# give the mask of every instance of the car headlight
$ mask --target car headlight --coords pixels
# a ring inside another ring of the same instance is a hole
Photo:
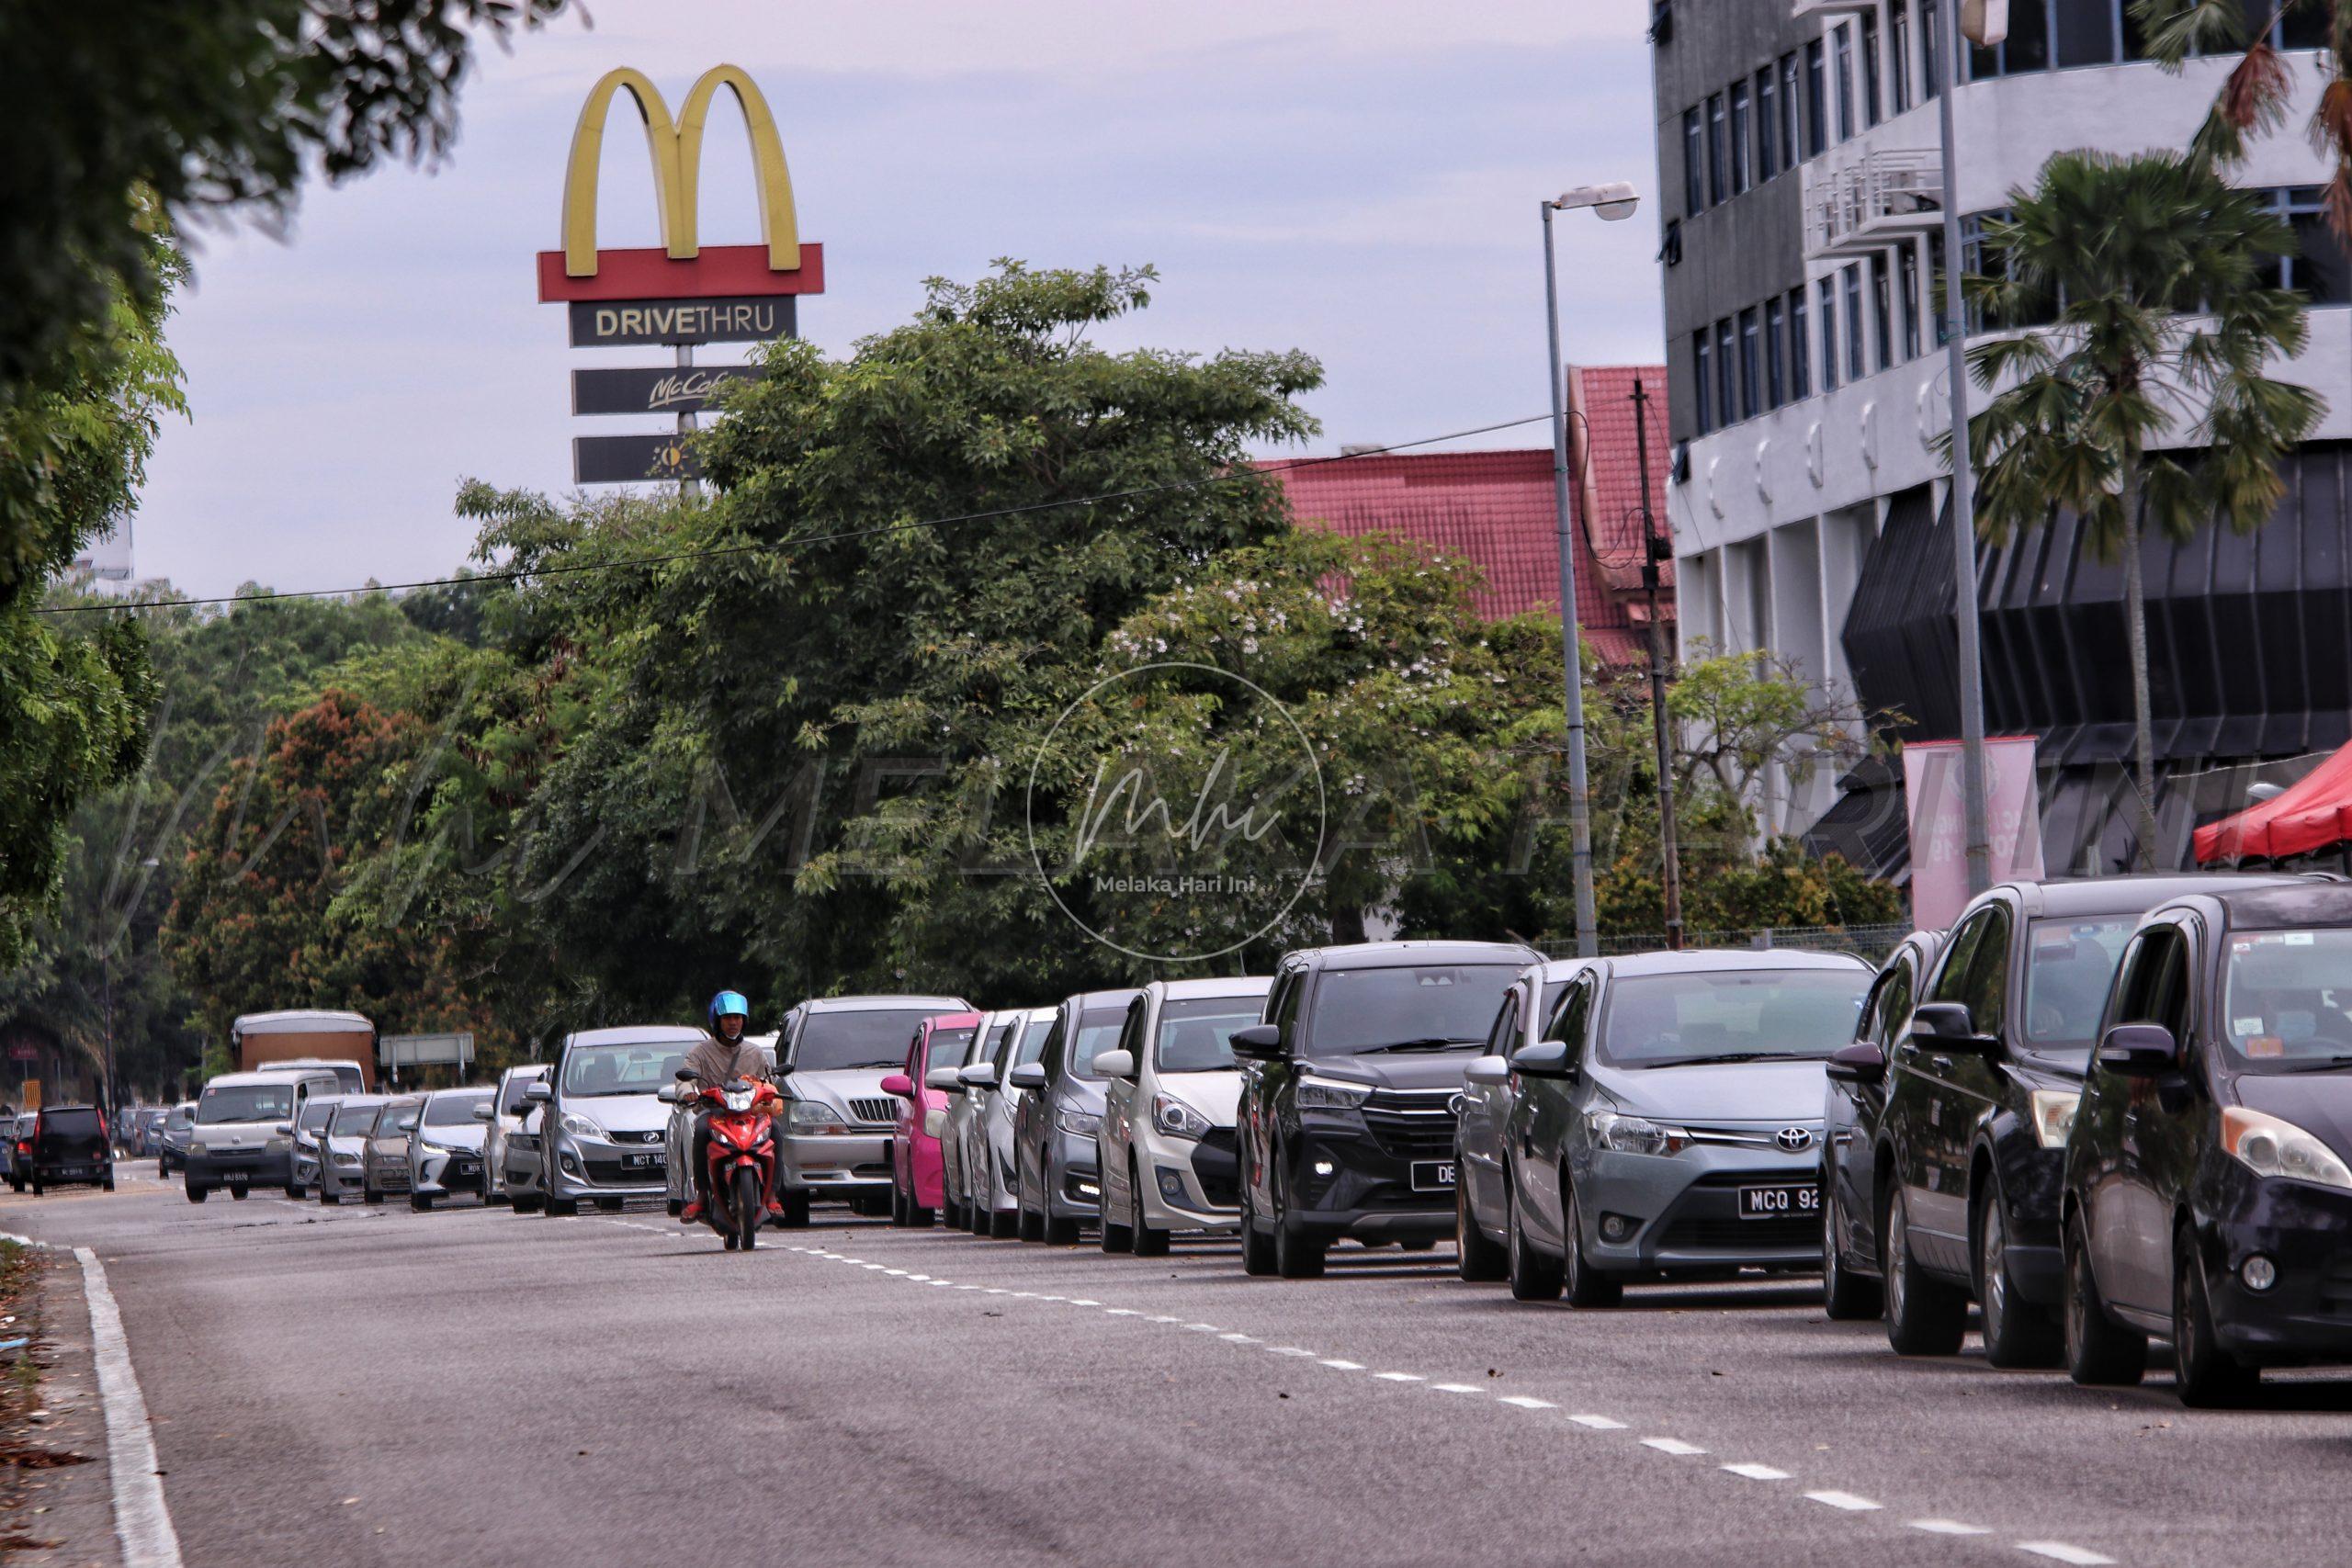
[[[576,1113],[566,1113],[560,1117],[560,1126],[566,1132],[576,1137],[598,1141],[609,1141],[606,1133],[600,1125],[589,1118]]]
[[[2042,1148],[2063,1148],[2073,1127],[2081,1091],[2065,1089],[2035,1089],[2030,1095],[2031,1113],[2039,1143]]]
[[[849,1129],[840,1111],[820,1101],[803,1100],[792,1103],[787,1118],[787,1128],[791,1133],[812,1135],[846,1134]]]
[[[208,1145],[201,1142],[192,1142],[189,1146],[189,1152],[194,1155],[204,1155],[208,1153]]]
[[[1058,1111],[1056,1119],[1057,1126],[1065,1133],[1078,1137],[1092,1137],[1098,1134],[1102,1118],[1098,1113],[1064,1108]]]
[[[1366,1101],[1371,1092],[1370,1087],[1308,1076],[1303,1076],[1297,1080],[1296,1103],[1301,1110],[1356,1111]]]
[[[1613,1111],[1600,1111],[1588,1113],[1588,1127],[1596,1145],[1612,1152],[1657,1156],[1672,1156],[1690,1146],[1692,1140],[1686,1130],[1637,1116]]]
[[[450,1146],[424,1137],[420,1135],[414,1141],[414,1145],[420,1153],[430,1154],[447,1154],[453,1152]]]
[[[332,1157],[334,1164],[338,1166],[356,1167],[361,1163],[358,1155],[346,1153],[334,1153]]]
[[[2333,1150],[2309,1132],[2281,1118],[2240,1107],[2229,1107],[2222,1111],[2222,1145],[2225,1151],[2258,1175],[2300,1180],[2352,1190],[2352,1168]]]
[[[284,1152],[290,1146],[287,1138],[272,1136],[266,1140],[265,1145],[265,1152],[271,1153]]]
[[[1163,1092],[1154,1095],[1151,1113],[1153,1125],[1163,1134],[1197,1141],[1206,1136],[1214,1126],[1204,1115],[1177,1097]]]

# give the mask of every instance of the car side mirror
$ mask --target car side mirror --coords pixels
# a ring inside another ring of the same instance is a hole
[[[1466,1083],[1482,1086],[1498,1086],[1507,1082],[1510,1075],[1510,1063],[1501,1055],[1481,1055],[1471,1060],[1464,1067],[1464,1076]]]
[[[680,1099],[681,1086],[674,1084],[663,1086],[656,1092],[656,1100],[662,1103],[675,1105]]]
[[[495,1107],[488,1103],[481,1103],[473,1107],[471,1114],[475,1120],[488,1123],[494,1120],[496,1113]]]
[[[2100,1067],[2122,1077],[2152,1079],[2175,1070],[2178,1060],[2177,1045],[2168,1027],[2154,1022],[2120,1024],[2107,1031],[2096,1055]]]
[[[673,1080],[681,1084],[693,1081],[695,1075],[691,1068],[682,1066],[673,1072]]]
[[[1509,1057],[1510,1071],[1528,1077],[1566,1079],[1577,1077],[1577,1067],[1571,1049],[1566,1041],[1544,1040],[1521,1049]]]
[[[1125,1050],[1114,1050],[1103,1053],[1095,1059],[1094,1066],[1098,1072],[1108,1077],[1121,1079],[1133,1079],[1136,1075],[1137,1068],[1133,1052]]]
[[[1045,1089],[1046,1082],[1046,1075],[1043,1065],[1038,1063],[1028,1063],[1016,1066],[1009,1073],[1007,1081],[1012,1088],[1033,1090]]]
[[[911,1099],[914,1091],[911,1079],[903,1071],[887,1075],[881,1081],[880,1088],[885,1094],[902,1099]]]
[[[1868,1041],[1857,1041],[1831,1054],[1824,1068],[1826,1076],[1833,1081],[1863,1086],[1874,1086],[1883,1080],[1886,1065],[1886,1055],[1877,1043]]]
[[[293,1130],[293,1124],[288,1122],[279,1122],[273,1124],[273,1131],[277,1134],[282,1135],[290,1135]]]
[[[949,1064],[930,1068],[923,1079],[927,1088],[950,1093],[961,1092],[964,1087],[960,1067]]]
[[[534,1081],[525,1089],[525,1100],[534,1105],[544,1105],[552,1100],[552,1090],[545,1081]]]
[[[1929,1001],[1917,1004],[1913,1012],[1914,1035],[1924,1035],[1945,1047],[1987,1055],[1997,1054],[2001,1046],[1997,1038],[1978,1032],[1966,1004],[1951,1001]]]
[[[966,1087],[972,1089],[984,1089],[993,1087],[995,1068],[990,1063],[979,1062],[966,1066],[957,1070],[958,1080]]]
[[[1279,1059],[1282,1055],[1282,1033],[1280,1026],[1275,1024],[1258,1024],[1236,1031],[1230,1038],[1229,1044],[1234,1055],[1238,1057],[1261,1061]]]

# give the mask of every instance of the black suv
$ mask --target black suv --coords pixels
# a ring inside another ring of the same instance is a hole
[[[2085,1385],[2137,1382],[2152,1335],[2170,1340],[2179,1397],[2192,1406],[2233,1404],[2251,1393],[2262,1369],[2352,1358],[2352,887],[2335,886],[2201,893],[2173,900],[2151,912],[2125,951],[2064,1160],[2065,1341],[2069,1371]]]
[[[2109,985],[2123,948],[2145,910],[2192,891],[2292,885],[2293,877],[2177,874],[1998,885],[1964,908],[1885,1066],[1889,1085],[1873,1155],[1875,1256],[1883,1260],[1888,1339],[1901,1355],[1950,1355],[1960,1348],[1972,1296],[1981,1303],[1980,1325],[1987,1360],[1996,1367],[2053,1366],[2060,1359],[2060,1200],[2064,1150]],[[1840,1054],[1841,1064],[1864,1054],[1859,1046]]]
[[[1485,1040],[1509,987],[1539,955],[1521,946],[1488,942],[1414,941],[1329,947],[1288,953],[1279,966],[1260,1024],[1236,1032],[1230,1043],[1244,1071],[1238,1117],[1243,1260],[1248,1273],[1305,1279],[1322,1273],[1327,1247],[1341,1236],[1424,1247],[1454,1232],[1455,1125],[1465,1066]]]
[[[90,1183],[112,1191],[115,1186],[111,1148],[103,1114],[93,1106],[70,1104],[41,1108],[32,1118],[28,1179],[32,1194],[40,1195],[48,1186]]]

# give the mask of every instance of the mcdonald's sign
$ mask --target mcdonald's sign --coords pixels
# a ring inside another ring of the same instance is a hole
[[[648,302],[820,293],[823,289],[822,247],[801,243],[789,169],[772,113],[757,85],[742,68],[725,63],[709,69],[692,85],[674,120],[659,88],[639,71],[623,66],[607,73],[592,87],[574,130],[563,188],[561,248],[537,256],[538,298],[544,302],[611,301]],[[743,115],[751,145],[763,233],[759,245],[701,245],[698,205],[702,149],[709,116],[721,88],[731,91]],[[645,129],[662,244],[657,248],[601,250],[596,243],[599,175],[605,131],[616,98],[626,93]]]

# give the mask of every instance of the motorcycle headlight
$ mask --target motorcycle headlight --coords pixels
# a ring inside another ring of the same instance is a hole
[[[560,1125],[563,1130],[576,1137],[598,1141],[609,1141],[605,1130],[590,1118],[575,1113],[565,1113],[560,1119]]]
[[[1098,1113],[1069,1109],[1058,1111],[1056,1118],[1057,1126],[1065,1133],[1078,1137],[1091,1137],[1096,1135],[1100,1129],[1101,1118]]]
[[[2222,1145],[2225,1151],[2258,1175],[2301,1180],[2335,1188],[2352,1190],[2352,1170],[2339,1156],[2311,1133],[2278,1117],[2240,1107],[2230,1107],[2222,1111]]]
[[[1152,1123],[1163,1134],[1197,1141],[1206,1136],[1213,1129],[1213,1125],[1204,1114],[1176,1097],[1163,1092],[1155,1095],[1152,1105]]]
[[[819,1101],[802,1100],[792,1103],[787,1118],[787,1127],[791,1132],[805,1134],[847,1134],[848,1128],[840,1112],[832,1107]]]
[[[1637,1116],[1613,1111],[1600,1111],[1588,1113],[1588,1126],[1595,1145],[1611,1152],[1657,1156],[1673,1156],[1690,1146],[1692,1140],[1686,1130]]]
[[[2061,1089],[2035,1089],[2030,1095],[2031,1113],[2038,1140],[2042,1148],[2059,1148],[2064,1145],[2074,1122],[2080,1098],[2079,1090]]]
[[[1297,1081],[1296,1102],[1299,1109],[1351,1111],[1360,1108],[1369,1097],[1371,1090],[1369,1087],[1305,1075]]]

